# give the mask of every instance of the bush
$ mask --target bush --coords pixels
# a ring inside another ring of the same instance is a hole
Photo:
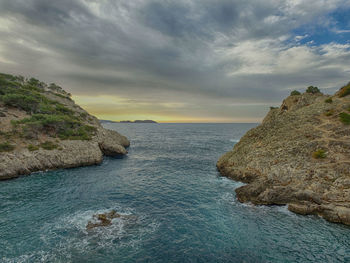
[[[40,147],[46,150],[53,150],[59,147],[57,146],[59,145],[52,143],[54,142],[48,141],[45,142],[40,144]]]
[[[57,136],[61,139],[78,140],[90,140],[92,136],[96,133],[96,128],[92,126],[86,125],[79,121],[76,117],[67,115],[63,115],[37,114],[33,114],[30,118],[26,118],[15,122],[14,125],[25,124],[23,130],[29,127],[33,130],[40,130],[45,133],[53,136]]]
[[[325,101],[325,103],[332,103],[332,101],[333,103],[332,98],[327,98]]]
[[[318,87],[310,86],[309,86],[306,91],[308,93],[314,94],[319,93],[320,93],[320,91]]]
[[[27,146],[29,147],[27,147],[29,151],[34,151],[39,150],[39,147],[31,144],[29,145]]]
[[[279,109],[279,107],[270,106],[270,110]]]
[[[83,119],[87,119],[85,118],[89,115],[85,112],[81,112],[83,113],[80,113],[80,117]]]
[[[14,150],[15,148],[15,146],[10,144],[11,143],[5,142],[4,143],[0,143],[0,152],[9,152]]]
[[[34,78],[30,78],[28,82],[30,85],[34,86],[38,86],[40,83],[40,81]]]
[[[313,152],[312,157],[316,159],[322,159],[327,157],[327,155],[325,151],[321,149],[316,150],[318,151]]]
[[[301,93],[299,91],[295,90],[293,91],[292,91],[290,95],[292,96],[301,95]]]
[[[27,139],[37,139],[39,133],[41,132],[53,137],[58,137],[62,139],[81,140],[90,140],[97,130],[95,128],[84,124],[83,119],[86,119],[88,115],[85,113],[75,116],[75,112],[69,108],[55,100],[48,99],[43,93],[45,84],[33,78],[24,82],[20,78],[9,75],[0,74],[0,99],[5,105],[15,107],[23,110],[30,114],[30,117],[16,121],[11,121],[13,128],[22,128],[21,136]],[[52,83],[49,87],[52,93],[60,97],[69,98],[70,94],[66,92],[60,87]],[[52,92],[58,92],[57,94]]]
[[[340,120],[343,124],[348,125],[350,125],[350,115],[344,112],[343,112],[339,114]]]
[[[84,125],[82,126],[81,126],[77,129],[67,129],[59,133],[59,138],[65,140],[63,139],[76,140],[91,140],[92,135],[95,134],[96,130],[96,128],[92,126]]]
[[[3,95],[1,99],[7,106],[11,106],[19,108],[27,112],[35,112],[37,109],[39,104],[39,100],[36,98],[32,96],[25,95],[19,94],[5,94],[7,95]]]
[[[70,115],[74,115],[74,112],[70,109],[66,107],[61,104],[57,104],[56,107],[56,109],[55,109],[57,113],[60,113]]]
[[[350,94],[350,81],[348,84],[341,88],[339,93],[339,97],[344,97]]]

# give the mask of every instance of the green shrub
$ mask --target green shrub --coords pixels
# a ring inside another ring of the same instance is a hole
[[[57,93],[51,93],[54,94],[56,96],[60,97],[65,99],[72,100],[70,97],[71,95],[70,94],[64,95]]]
[[[95,128],[84,124],[82,120],[85,120],[88,115],[82,112],[79,116],[74,116],[75,112],[69,108],[55,100],[48,99],[44,94],[44,84],[38,80],[33,78],[24,82],[20,78],[9,75],[0,74],[0,99],[5,105],[15,107],[23,110],[30,114],[30,117],[16,121],[11,121],[14,129],[18,131],[18,127],[22,129],[20,135],[27,139],[37,139],[38,134],[41,132],[53,137],[58,137],[62,139],[79,140],[90,140],[97,130]],[[70,94],[66,92],[60,87],[52,83],[49,87],[52,93],[60,97],[69,98]],[[53,92],[58,92],[57,94]]]
[[[34,130],[38,130],[50,135],[55,136],[57,135],[60,139],[65,140],[65,139],[74,140],[90,140],[92,136],[96,133],[96,128],[92,126],[86,125],[79,121],[77,117],[67,115],[47,114],[33,114],[31,117],[20,120],[13,123],[16,125],[24,124],[23,130],[28,127],[30,127]]]
[[[332,98],[327,98],[325,101],[325,103],[332,103],[332,101],[333,103]]]
[[[279,109],[279,107],[270,106],[270,110]]]
[[[0,85],[2,89],[4,85],[5,86],[9,86],[13,87],[17,85],[14,83],[17,79],[16,77],[11,75],[7,74],[0,73]]]
[[[314,94],[319,93],[320,93],[320,91],[318,87],[310,86],[309,86],[306,91],[308,93]]]
[[[290,95],[292,96],[301,95],[301,93],[299,91],[295,90],[293,91],[292,91]]]
[[[46,150],[53,150],[59,147],[57,146],[59,145],[52,143],[54,142],[48,141],[45,142],[40,144],[40,147]]]
[[[87,119],[85,118],[89,115],[85,112],[81,112],[83,113],[80,113],[80,117],[83,119]]]
[[[11,74],[0,73],[0,79],[7,79],[13,81],[14,81],[18,78],[16,76],[10,75]]]
[[[35,151],[39,150],[39,147],[31,144],[29,145],[27,146],[29,147],[27,147],[29,151]]]
[[[36,98],[32,96],[25,95],[19,94],[7,94],[2,96],[1,100],[5,103],[5,105],[19,108],[27,112],[35,112],[37,109],[39,104],[39,100]]]
[[[96,128],[92,126],[84,125],[76,129],[68,129],[64,130],[58,134],[59,138],[65,140],[63,139],[74,140],[91,140],[92,135],[95,134],[96,130]]]
[[[38,86],[40,83],[40,81],[34,78],[30,78],[28,82],[30,85],[34,86]]]
[[[27,85],[23,85],[22,88],[30,91],[33,91],[41,93],[45,90],[44,89],[40,87],[34,86],[31,84]]]
[[[66,107],[61,104],[57,104],[56,107],[56,112],[69,115],[74,115],[74,111],[73,111],[70,109]]]
[[[343,112],[339,114],[340,120],[343,124],[348,125],[350,125],[350,114],[348,114],[344,112]]]
[[[339,97],[344,97],[350,94],[350,81],[348,84],[341,88],[339,93]]]
[[[15,146],[10,144],[11,143],[5,142],[4,143],[0,143],[0,152],[9,152],[14,150],[15,148]]]
[[[37,113],[42,114],[52,114],[56,112],[56,108],[55,105],[42,103],[39,105],[39,109],[35,112]]]
[[[316,159],[322,159],[327,157],[327,155],[325,151],[321,149],[318,149],[318,150],[312,153],[312,157]]]

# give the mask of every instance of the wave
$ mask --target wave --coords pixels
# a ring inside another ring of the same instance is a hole
[[[7,263],[28,262],[74,262],[74,258],[78,255],[88,258],[91,255],[95,255],[97,251],[107,250],[111,253],[118,254],[118,250],[124,247],[131,247],[136,248],[142,244],[143,240],[147,238],[158,229],[160,224],[147,214],[140,214],[136,211],[129,208],[123,209],[119,206],[106,209],[81,211],[73,214],[59,218],[54,223],[48,223],[43,225],[40,238],[43,244],[41,245],[39,250],[13,258],[2,258],[3,262]],[[87,231],[86,226],[88,222],[93,220],[93,215],[111,211],[112,209],[116,210],[120,214],[129,217],[114,218],[110,226],[102,227],[97,227],[91,230]]]

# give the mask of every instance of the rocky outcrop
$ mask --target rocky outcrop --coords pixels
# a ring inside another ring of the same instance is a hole
[[[217,163],[218,170],[223,175],[247,184],[236,189],[237,198],[241,202],[249,202],[259,205],[288,205],[289,210],[302,215],[314,214],[321,216],[329,221],[350,225],[350,127],[345,120],[339,117],[343,115],[348,115],[350,110],[350,96],[339,96],[337,92],[334,96],[327,96],[320,93],[313,94],[305,93],[300,95],[290,96],[282,102],[281,107],[270,110],[261,125],[248,131],[234,147],[231,151],[222,156]]]
[[[51,170],[63,168],[68,168],[98,164],[102,162],[104,155],[109,156],[124,155],[128,153],[126,149],[130,144],[127,138],[115,131],[106,129],[102,126],[97,118],[89,114],[70,98],[70,94],[53,84],[49,86],[36,80],[28,80],[10,75],[0,74],[0,176],[0,180],[9,179],[39,171]],[[30,106],[37,111],[33,113],[30,109],[24,110]],[[19,92],[14,97],[12,91]]]
[[[64,168],[69,168],[100,164],[103,160],[103,155],[110,156],[123,155],[127,153],[125,147],[129,147],[129,141],[123,136],[116,132],[100,128],[97,136],[90,141],[72,140],[66,140],[57,142],[59,146],[57,149],[47,150],[41,148],[35,151],[30,151],[26,148],[21,148],[17,149],[12,152],[5,152],[0,153],[0,180],[10,179],[29,174],[33,172],[59,169]]]
[[[112,220],[116,218],[120,218],[122,216],[119,214],[114,210],[112,210],[112,211],[100,214],[93,215],[93,220],[95,221],[89,221],[86,227],[87,230],[90,230],[97,227],[104,227],[109,226],[112,224]]]
[[[96,228],[103,227],[107,227],[112,225],[113,223],[113,219],[117,218],[132,221],[134,221],[138,218],[134,215],[128,214],[130,215],[120,214],[115,211],[116,210],[111,210],[111,211],[103,213],[93,215],[91,222],[90,220],[86,226],[87,231],[92,230]]]

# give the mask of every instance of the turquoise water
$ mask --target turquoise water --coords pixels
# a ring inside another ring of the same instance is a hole
[[[100,166],[95,166],[41,173],[9,181],[0,182],[0,262],[350,262],[350,227],[329,223],[315,216],[304,217],[290,213],[285,207],[257,207],[238,203],[235,198],[234,189],[242,184],[219,176],[215,164],[220,155],[231,149],[235,143],[253,124],[107,124],[108,128],[115,129],[128,136],[132,143],[127,158],[107,158]],[[114,220],[112,226],[87,232],[86,225],[95,213],[110,211],[114,209],[123,214],[130,214],[135,217]]]

